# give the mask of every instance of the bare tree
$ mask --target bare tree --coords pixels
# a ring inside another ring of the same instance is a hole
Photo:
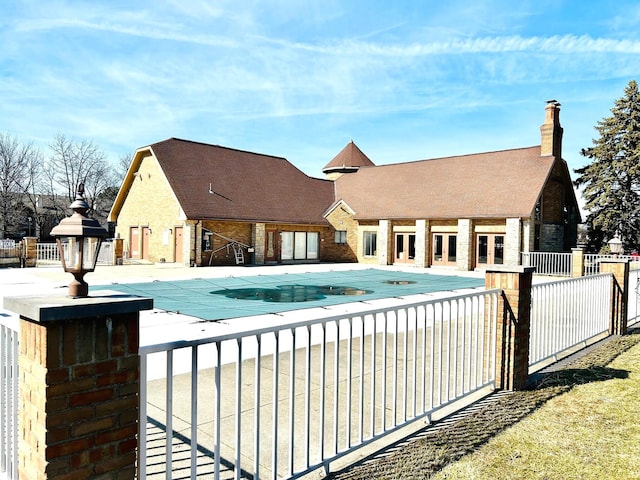
[[[59,206],[65,209],[74,200],[79,184],[85,184],[85,198],[91,210],[96,210],[96,202],[107,188],[112,185],[112,174],[106,156],[92,141],[84,140],[78,142],[68,139],[64,134],[57,134],[50,146],[52,155],[48,158],[46,169],[49,184],[48,187],[51,195],[62,195],[67,205]]]
[[[117,162],[116,167],[116,173],[119,186],[124,180],[127,172],[130,166],[132,158],[133,158],[133,154],[129,153],[128,154],[124,154],[120,156]]]
[[[28,185],[24,193],[24,202],[30,212],[28,219],[28,236],[36,236],[40,238],[49,236],[49,232],[61,217],[62,211],[58,216],[48,197],[43,193],[47,191],[46,185],[47,185],[43,170],[43,158],[41,152],[37,151],[29,160],[27,169]]]
[[[24,195],[29,189],[31,180],[30,169],[40,158],[40,152],[30,143],[22,143],[13,135],[0,132],[0,240],[10,234],[18,235],[25,218],[25,207],[23,203]]]

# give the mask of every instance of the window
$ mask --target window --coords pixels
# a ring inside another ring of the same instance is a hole
[[[281,260],[315,260],[319,258],[319,232],[281,232]]]
[[[293,260],[294,232],[281,232],[281,260]]]
[[[335,233],[335,243],[338,244],[346,244],[347,242],[347,231],[345,230],[336,230]]]
[[[364,257],[372,257],[377,256],[377,232],[366,231],[364,234]]]

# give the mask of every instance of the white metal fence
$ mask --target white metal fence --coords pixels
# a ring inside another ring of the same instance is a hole
[[[17,316],[11,316],[0,311],[0,480],[18,480],[18,387],[19,383],[18,370],[19,322]]]
[[[434,419],[462,403],[472,401],[494,389],[496,316],[500,289],[380,309],[375,309],[195,340],[141,347],[140,419],[140,468],[139,478],[294,478],[321,467],[328,469],[331,462],[412,422]],[[612,274],[605,274],[534,285],[532,291],[530,351],[531,372],[606,335],[609,324]],[[19,318],[0,313],[0,480],[17,480]],[[640,269],[630,272],[628,314],[630,325],[639,321],[638,296]]]
[[[616,260],[623,260],[630,263],[630,268],[635,270],[640,267],[639,257],[630,255],[612,255],[590,254],[584,254],[584,275],[594,275],[600,273],[600,264],[604,261],[615,259]]]
[[[61,260],[58,248],[57,243],[37,243],[36,246],[37,263],[60,263]],[[66,248],[66,245],[63,245],[63,248]]]
[[[486,395],[494,388],[496,311],[499,289],[484,292],[335,316],[188,342],[141,347],[141,418],[150,420],[150,430],[141,427],[140,478],[197,478],[205,472],[213,478],[294,478],[322,467],[351,451],[419,419],[428,419],[440,409],[486,388]],[[166,364],[165,378],[147,382],[147,368]],[[188,363],[188,373],[176,376],[177,363]],[[210,369],[202,363],[213,359]]]
[[[521,262],[522,266],[531,266],[536,267],[535,273],[541,275],[557,276],[570,277],[572,265],[572,253],[536,252],[522,252],[521,257]]]
[[[613,277],[610,273],[591,276],[539,284],[532,286],[529,365],[531,371],[535,371],[561,358],[575,349],[582,348],[608,334],[611,303],[611,294]]]
[[[36,247],[37,257],[37,264],[46,264],[61,263],[61,260],[57,243],[37,243]],[[108,265],[114,265],[114,253],[113,242],[105,241],[101,243],[97,264]],[[63,249],[69,248],[67,244],[63,243]]]
[[[535,273],[539,275],[571,277],[572,273],[572,263],[573,259],[571,253],[547,252],[521,252],[521,262],[522,266],[532,266],[536,267]],[[615,259],[629,261],[631,270],[640,269],[640,257],[631,255],[589,254],[584,254],[584,276],[600,274],[600,264],[604,261]]]
[[[631,270],[629,274],[629,284],[627,294],[627,322],[628,326],[637,326],[640,321],[640,268],[635,270]]]

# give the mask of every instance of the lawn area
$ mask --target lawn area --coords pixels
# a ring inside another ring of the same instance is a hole
[[[637,417],[640,410],[640,332],[613,338],[589,353],[540,378],[538,383],[529,390],[498,395],[470,413],[425,429],[419,436],[360,464],[331,476],[332,479],[439,479],[490,480],[497,479],[539,480],[546,479],[617,480],[640,479],[640,462],[636,459],[640,447],[640,422]]]
[[[640,345],[636,345],[605,367],[590,365],[583,373],[593,377],[586,383],[576,385],[567,392],[551,399],[534,413],[500,434],[476,452],[449,466],[431,478],[438,479],[576,479],[611,480],[640,479],[640,465],[637,455],[640,450],[640,423],[638,416],[640,405]],[[564,372],[569,380],[572,374],[580,375],[580,366],[572,365],[571,369]]]

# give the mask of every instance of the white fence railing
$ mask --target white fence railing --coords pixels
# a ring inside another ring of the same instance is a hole
[[[630,270],[629,277],[629,283],[627,295],[627,326],[636,326],[640,321],[640,269]]]
[[[154,476],[165,478],[165,471],[181,477],[198,478],[205,471],[213,478],[247,476],[251,478],[295,478],[322,467],[359,447],[420,419],[428,419],[440,409],[484,389],[486,395],[494,388],[496,311],[499,289],[484,292],[329,317],[198,340],[141,347],[141,418],[147,420],[154,430],[144,428],[147,422],[141,421],[140,480]],[[164,377],[147,383],[148,368],[166,365]],[[177,376],[178,364],[188,364],[188,373]],[[208,359],[214,361],[209,367],[203,363]],[[151,460],[162,459],[160,467]]]
[[[532,286],[529,365],[531,371],[535,371],[561,358],[575,349],[584,347],[608,333],[611,302],[611,283],[613,278],[611,274],[597,275],[539,284]]]
[[[630,269],[634,270],[639,268],[639,257],[636,255],[614,255],[592,254],[584,254],[584,263],[585,275],[594,275],[600,273],[600,265],[603,261],[615,259],[616,260],[623,260],[630,263]]]
[[[57,243],[37,243],[36,246],[37,263],[60,263],[61,260],[58,248]],[[67,245],[63,243],[63,248],[67,248]]]
[[[536,267],[535,274],[539,275],[571,277],[572,273],[572,263],[573,259],[571,253],[553,252],[521,252],[521,266],[532,266]],[[600,265],[603,261],[615,259],[629,261],[631,270],[640,269],[640,258],[636,255],[584,254],[584,276],[595,275],[600,274]]]
[[[37,257],[37,263],[43,264],[52,263],[60,263],[61,261],[57,243],[37,243],[36,247]],[[101,243],[100,249],[97,262],[98,264],[109,265],[114,265],[114,256],[113,243],[105,241]],[[68,244],[64,243],[62,245],[66,253],[66,248],[68,248]]]
[[[19,322],[17,317],[10,316],[0,311],[0,480],[18,480],[18,393],[19,383],[18,370]]]
[[[471,402],[494,388],[496,320],[500,289],[379,309],[372,309],[201,339],[141,347],[140,419],[140,478],[211,478],[232,477],[295,478],[321,467],[328,471],[330,463],[350,452],[418,420],[429,421],[462,404]],[[531,304],[530,371],[535,371],[607,334],[610,312],[612,274],[605,274],[533,285]],[[0,313],[0,480],[17,480],[19,318]],[[630,272],[628,312],[629,324],[639,322],[638,296],[640,269]]]
[[[521,252],[521,262],[522,266],[531,266],[536,267],[535,273],[539,275],[560,276],[571,277],[572,257],[571,253],[536,252]]]

